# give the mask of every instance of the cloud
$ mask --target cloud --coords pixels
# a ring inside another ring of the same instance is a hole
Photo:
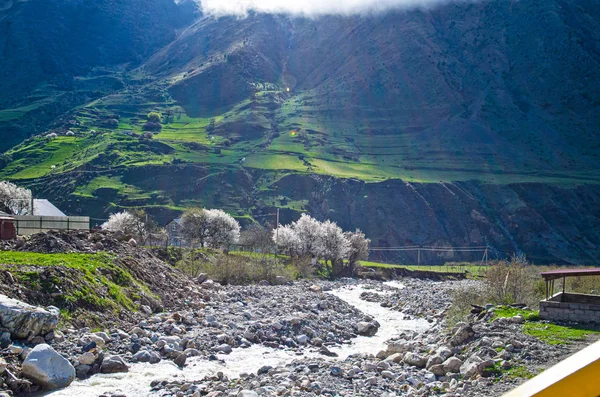
[[[243,16],[251,12],[298,15],[302,16],[345,15],[372,13],[378,13],[393,9],[419,8],[428,7],[448,0],[200,0],[203,12],[212,15],[236,15]]]

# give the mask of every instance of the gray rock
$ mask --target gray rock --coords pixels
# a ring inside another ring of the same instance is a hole
[[[254,392],[256,391],[246,390],[241,390],[237,395],[237,397],[259,397],[258,393]]]
[[[96,357],[93,353],[89,352],[84,352],[86,353],[81,354],[78,359],[79,363],[83,365],[92,365],[96,359]]]
[[[479,372],[479,365],[483,360],[477,356],[473,355],[466,360],[460,368],[460,372],[466,380]]]
[[[121,357],[116,355],[104,359],[100,371],[103,373],[115,373],[128,372],[129,369],[127,365]]]
[[[378,330],[379,327],[377,323],[373,322],[360,322],[356,324],[358,334],[360,335],[367,336],[372,336],[376,334]]]
[[[432,366],[438,364],[440,364],[444,362],[444,360],[441,355],[436,354],[431,356],[430,356],[428,360],[427,359],[426,368],[428,369]]]
[[[474,332],[471,326],[467,325],[466,325],[459,327],[453,335],[450,340],[450,342],[453,346],[457,346],[462,344],[472,337],[473,337],[475,333]]]
[[[429,369],[430,372],[437,376],[441,376],[445,375],[446,372],[443,364],[434,364],[436,365],[432,365]]]
[[[8,297],[4,295],[0,295],[0,326],[4,328],[10,333],[13,338],[20,339],[25,339],[47,334],[55,329],[58,323],[60,313],[56,310],[46,310],[42,308],[33,306],[28,304]]]
[[[47,344],[40,344],[33,348],[28,354],[22,366],[22,374],[26,377],[30,379],[36,384],[48,390],[62,388],[68,386],[75,379],[76,373],[75,369],[70,362],[59,354]]]
[[[132,359],[135,361],[140,362],[148,362],[152,364],[155,364],[161,361],[161,359],[159,355],[155,352],[150,351],[146,350],[143,350],[133,355]]]
[[[226,344],[221,344],[214,349],[217,351],[226,354],[228,354],[232,352],[232,348],[230,345]]]
[[[519,324],[523,324],[525,321],[524,317],[521,315],[515,315],[517,316],[513,316],[510,320],[512,321],[511,322]]]
[[[445,372],[458,373],[460,372],[460,369],[463,364],[463,361],[455,357],[451,357],[444,361],[443,364]]]
[[[183,354],[180,354],[175,358],[174,363],[181,368],[184,367],[187,359],[187,355],[185,353],[181,353]]]
[[[394,379],[395,377],[395,373],[391,371],[387,370],[385,370],[381,372],[382,377],[388,379]]]
[[[403,360],[406,364],[414,366],[420,368],[424,368],[427,362],[427,358],[423,356],[413,352],[409,352],[407,353],[406,353]]]

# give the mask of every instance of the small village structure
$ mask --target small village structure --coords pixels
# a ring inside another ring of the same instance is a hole
[[[560,269],[541,273],[542,278],[546,281],[546,299],[540,302],[540,317],[545,320],[556,321],[570,321],[584,323],[595,323],[600,324],[600,295],[570,293],[565,291],[566,277],[600,276],[600,268],[584,268],[580,269]],[[562,280],[562,291],[554,294],[554,284],[556,280]]]
[[[49,201],[45,199],[33,199],[33,215],[17,215],[11,216],[17,235],[27,235],[52,230],[89,230],[90,226],[90,221],[89,217],[83,216],[68,216],[61,211]]]
[[[183,237],[182,228],[182,218],[175,218],[165,226],[169,237],[168,240],[168,245],[173,246],[185,246],[185,241]]]
[[[14,224],[14,217],[4,212],[0,211],[0,240],[11,240],[17,237],[16,230]]]

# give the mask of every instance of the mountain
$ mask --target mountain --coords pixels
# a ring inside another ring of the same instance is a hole
[[[427,244],[452,245],[491,244],[499,251],[530,253],[548,261],[580,263],[596,260],[600,247],[598,201],[600,174],[600,6],[594,1],[551,0],[542,1],[451,3],[424,10],[396,11],[373,15],[308,18],[253,13],[244,18],[205,16],[188,2],[125,0],[4,2],[0,9],[0,48],[5,62],[0,67],[0,132],[3,138],[2,177],[17,180],[61,202],[69,211],[102,217],[119,207],[146,206],[164,221],[191,205],[219,206],[245,219],[261,221],[275,206],[286,209],[290,220],[302,210],[334,219],[347,227],[363,227],[378,245]],[[143,137],[147,116],[152,110],[162,113],[160,131]],[[50,130],[60,135],[55,140],[34,134]],[[405,211],[428,222],[408,220]],[[32,71],[23,71],[23,63],[32,63]]]

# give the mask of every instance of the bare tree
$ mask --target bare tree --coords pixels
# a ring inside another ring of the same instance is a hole
[[[245,230],[241,232],[240,237],[240,243],[243,245],[248,246],[255,250],[258,250],[263,253],[267,253],[271,252],[274,247],[274,243],[271,237],[271,231],[266,228],[256,224],[251,226]]]

